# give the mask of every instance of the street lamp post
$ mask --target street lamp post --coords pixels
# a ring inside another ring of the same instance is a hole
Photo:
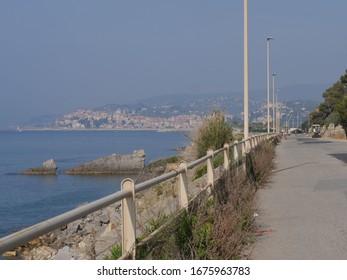
[[[248,88],[249,83],[248,80],[248,0],[244,0],[244,139],[248,139],[249,135],[249,122],[248,93],[249,89]]]
[[[272,125],[273,129],[273,133],[275,131],[276,125],[276,119],[275,110],[276,112],[275,105],[275,77],[277,74],[278,73],[273,73],[272,76],[272,87],[273,91],[272,106],[272,111],[273,115],[272,117],[273,127]]]
[[[270,130],[270,41],[274,39],[273,37],[267,37],[267,131],[269,134]]]
[[[278,94],[279,90],[276,90],[276,132],[277,134],[280,133],[280,113],[278,101]]]

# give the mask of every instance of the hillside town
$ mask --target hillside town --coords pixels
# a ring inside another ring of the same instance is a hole
[[[83,108],[61,116],[43,116],[32,120],[20,125],[20,129],[57,129],[55,130],[84,129],[123,130],[158,130],[162,131],[173,130],[191,130],[198,127],[201,122],[215,110],[222,111],[226,119],[236,127],[243,123],[243,103],[242,99],[230,96],[210,96],[198,98],[193,98],[190,96],[181,96],[172,100],[164,97],[156,105],[150,102],[126,104],[122,105],[112,104],[105,105],[97,108]],[[306,120],[310,112],[317,106],[317,102],[304,100],[297,100],[295,101],[286,101],[278,103],[278,107],[281,117],[281,123],[293,127],[297,127]],[[267,105],[265,101],[259,100],[250,100],[250,122],[255,126],[261,128],[267,121]],[[271,116],[270,119],[272,122],[272,107],[270,103]]]
[[[52,128],[67,129],[104,129],[127,130],[125,129],[134,130],[189,130],[199,125],[202,121],[203,117],[195,114],[187,115],[182,115],[167,117],[155,117],[139,115],[122,110],[118,110],[114,112],[102,111],[95,111],[88,109],[82,109],[66,115],[62,118],[57,120],[52,124]]]

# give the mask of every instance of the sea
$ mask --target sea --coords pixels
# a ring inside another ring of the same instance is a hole
[[[189,141],[182,132],[132,131],[24,131],[0,131],[0,237],[4,236],[75,208],[79,205],[96,200],[120,190],[120,183],[125,178],[136,178],[138,174],[107,175],[66,175],[62,174],[52,175],[20,175],[20,171],[39,166],[48,159],[53,159],[58,165],[58,172],[62,172],[76,165],[110,154],[129,154],[136,150],[143,149],[145,153],[145,164],[178,154],[177,148],[187,145]]]

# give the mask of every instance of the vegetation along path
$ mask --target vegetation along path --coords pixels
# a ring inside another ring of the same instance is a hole
[[[283,140],[277,148],[276,167],[270,181],[265,189],[260,190],[260,206],[259,215],[256,219],[257,225],[257,239],[252,254],[252,259],[292,259],[296,260],[307,259],[320,259],[324,260],[335,259],[347,259],[347,164],[347,142],[322,139],[314,139],[303,136],[292,136],[287,140]]]

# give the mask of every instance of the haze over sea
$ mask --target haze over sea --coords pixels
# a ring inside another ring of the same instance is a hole
[[[136,178],[136,174],[128,174],[103,176],[55,175],[38,176],[19,175],[20,172],[29,168],[40,166],[43,161],[53,158],[59,166],[58,171],[62,172],[73,166],[113,153],[122,154],[128,154],[139,149],[144,149],[146,154],[146,164],[154,160],[171,156],[178,153],[175,148],[184,146],[189,142],[183,133],[175,132],[160,133],[153,131],[21,131],[0,131],[0,237],[10,234],[14,230],[18,230],[70,210],[83,203],[92,201],[120,190],[120,182],[127,177]]]

